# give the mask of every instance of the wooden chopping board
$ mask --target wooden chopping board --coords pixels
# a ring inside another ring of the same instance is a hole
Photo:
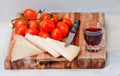
[[[67,68],[72,69],[77,69],[82,68],[82,69],[86,68],[84,69],[93,68],[101,68],[105,67],[106,59],[106,51],[105,46],[106,40],[105,36],[106,37],[105,33],[103,36],[102,43],[102,50],[98,51],[100,52],[94,52],[96,53],[86,51],[84,46],[85,44],[85,42],[83,36],[83,32],[82,30],[85,23],[90,22],[99,22],[103,24],[104,24],[104,29],[105,27],[105,14],[103,13],[94,12],[88,13],[78,13],[80,12],[72,13],[61,12],[59,13],[55,13],[58,14],[60,16],[62,16],[70,18],[73,23],[75,19],[80,19],[81,21],[80,27],[78,28],[78,32],[77,32],[75,37],[72,43],[72,44],[80,46],[80,52],[78,56],[71,62],[67,61],[66,59],[62,57],[56,58],[53,57],[47,53],[43,53],[38,55],[33,56],[24,58],[13,62],[11,62],[10,57],[12,50],[11,50],[13,46],[14,40],[11,40],[10,45],[10,46],[7,57],[6,58],[4,63],[5,65],[5,69],[69,69]]]

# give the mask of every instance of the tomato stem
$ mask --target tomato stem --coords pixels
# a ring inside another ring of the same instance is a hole
[[[63,19],[63,17],[59,17],[59,20],[57,21],[62,21]]]
[[[12,24],[12,29],[14,29],[14,25],[13,21],[15,20],[11,20]]]
[[[12,26],[13,24],[12,29],[14,29],[14,23],[12,23],[16,20],[20,19],[22,18],[18,18],[11,20]]]
[[[38,13],[40,13],[40,14],[44,12],[46,9],[43,10],[39,9]]]
[[[58,21],[62,21],[64,16],[65,15],[63,15],[59,17]]]
[[[24,18],[24,14],[22,13],[18,13],[18,18]]]
[[[29,26],[28,20],[30,19],[25,19],[27,24],[26,25],[27,29]]]
[[[50,18],[53,18],[53,14],[51,12],[49,15]]]

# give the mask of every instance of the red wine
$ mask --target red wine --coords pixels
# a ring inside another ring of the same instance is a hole
[[[101,41],[102,40],[102,36],[103,32],[102,34],[102,29],[98,28],[88,28],[84,30],[84,39],[85,39],[87,44],[90,45],[94,46],[98,45]]]

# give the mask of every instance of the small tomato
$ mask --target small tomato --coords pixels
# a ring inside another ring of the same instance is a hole
[[[32,35],[38,35],[39,31],[38,29],[34,28],[29,28],[24,32],[27,33],[28,33]]]
[[[70,30],[72,26],[72,23],[70,19],[68,18],[63,18],[62,21],[63,22],[67,24],[69,28]]]
[[[35,10],[31,9],[25,9],[24,12],[24,17],[28,19],[35,19],[37,16],[37,14]]]
[[[66,24],[62,22],[58,22],[57,24],[57,28],[58,28],[62,31],[62,35],[65,36],[67,36],[69,32],[69,28],[68,28],[67,24]]]
[[[40,24],[40,29],[44,30],[42,31],[50,32],[55,28],[55,24],[52,22],[48,20],[43,20]]]
[[[56,40],[62,40],[62,33],[60,29],[59,28],[55,28],[51,33],[51,37]]]
[[[50,38],[50,35],[46,32],[40,32],[39,31],[38,36],[45,38],[47,37]]]
[[[50,21],[51,21],[55,23],[57,23],[59,19],[59,16],[56,14],[51,14],[49,15],[50,19],[49,17]]]
[[[34,28],[38,29],[38,21],[36,20],[30,20],[29,19],[28,24],[30,28]]]
[[[15,34],[18,34],[24,36],[25,34],[25,30],[26,32],[27,27],[23,25],[24,26],[16,27],[14,30]]]
[[[59,18],[60,17],[56,14],[50,13],[52,14],[46,13],[44,13],[40,15],[40,19],[44,20],[45,19],[49,20],[55,23],[58,22]]]
[[[49,15],[48,13],[43,13],[40,15],[40,19],[43,19],[41,20],[46,19],[50,16]]]
[[[27,23],[25,19],[16,19],[13,23],[15,28],[19,27],[24,25],[25,27]]]

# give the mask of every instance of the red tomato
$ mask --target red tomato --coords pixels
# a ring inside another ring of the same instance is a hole
[[[50,32],[55,28],[55,24],[52,22],[48,20],[43,20],[40,24],[40,29],[44,30],[42,31]]]
[[[27,23],[25,19],[18,19],[13,22],[14,26],[15,27],[19,27],[23,25],[26,26]]]
[[[26,26],[19,26],[21,27],[16,27],[14,31],[15,31],[15,34],[18,34],[24,36],[25,34],[25,32],[27,28]]]
[[[68,26],[70,30],[72,26],[72,23],[70,19],[68,18],[63,18],[62,22],[66,23]]]
[[[37,16],[37,14],[35,10],[31,9],[25,9],[24,12],[24,17],[27,18],[31,18],[35,19]]]
[[[44,29],[39,29],[41,33],[42,32],[47,32],[43,30]]]
[[[27,33],[28,33],[32,35],[38,35],[39,31],[38,29],[34,28],[29,28],[24,32]]]
[[[57,23],[59,19],[59,16],[56,14],[51,14],[50,16],[50,20],[55,23]]]
[[[67,36],[69,32],[69,28],[68,27],[65,23],[61,22],[58,22],[57,24],[57,28],[58,28],[62,31],[62,35],[65,36]]]
[[[36,20],[36,21],[39,26],[40,21],[41,20]]]
[[[38,29],[38,21],[36,20],[32,20],[28,21],[28,24],[30,28],[34,28]]]
[[[39,31],[38,36],[45,38],[47,37],[50,38],[50,35],[46,32],[40,32]]]
[[[46,19],[47,19],[55,23],[59,20],[59,18],[57,14],[52,14],[44,13],[40,15],[40,19],[43,19],[41,20]]]
[[[55,28],[51,33],[51,37],[56,40],[62,40],[62,33],[60,29],[59,28]]]
[[[47,19],[49,15],[48,13],[43,13],[40,15],[40,19],[43,19],[41,20],[46,19]]]

